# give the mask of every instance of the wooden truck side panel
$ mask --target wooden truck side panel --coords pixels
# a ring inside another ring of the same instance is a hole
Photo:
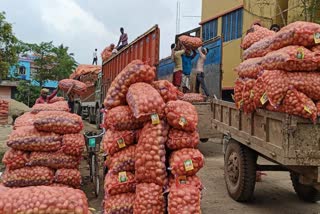
[[[231,103],[219,100],[215,100],[212,105],[213,112],[213,128],[222,133],[227,137],[234,139],[270,159],[283,165],[292,166],[320,166],[320,123],[314,124],[308,120],[282,113],[272,112],[260,109],[255,112],[250,114],[246,114],[235,107],[234,103]]]

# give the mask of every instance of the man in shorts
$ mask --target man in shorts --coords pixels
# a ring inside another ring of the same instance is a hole
[[[190,76],[192,69],[192,61],[196,55],[196,52],[194,51],[187,50],[186,49],[185,54],[182,55],[182,63],[183,67],[182,82],[182,87],[183,93],[187,93],[190,92]]]
[[[179,43],[177,45],[173,44],[172,43],[171,48],[172,52],[171,57],[175,64],[175,66],[173,76],[173,85],[177,87],[179,89],[181,85],[182,79],[182,68],[183,70],[182,63],[182,56],[185,52],[185,49],[183,45]]]
[[[210,95],[209,96],[209,91],[206,86],[205,80],[204,69],[204,65],[207,55],[209,51],[208,48],[204,48],[200,47],[198,49],[199,54],[199,58],[197,62],[196,69],[196,75],[197,73],[196,80],[196,93],[200,93],[200,85],[207,98],[208,99]]]

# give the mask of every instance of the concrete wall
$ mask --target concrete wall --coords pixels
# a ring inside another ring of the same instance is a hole
[[[11,87],[7,86],[9,87],[5,86],[0,86],[0,98],[4,98],[8,99],[11,98]]]

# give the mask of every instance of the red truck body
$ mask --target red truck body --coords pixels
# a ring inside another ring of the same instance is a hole
[[[159,54],[160,34],[160,30],[156,24],[155,26],[150,29],[146,32],[137,38],[117,54],[109,59],[103,63],[102,68],[102,83],[101,87],[102,91],[101,102],[105,99],[106,93],[112,82],[115,78],[132,60],[139,59],[146,62],[152,66],[157,66],[159,63]]]

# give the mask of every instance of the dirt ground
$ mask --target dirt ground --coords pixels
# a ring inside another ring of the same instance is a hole
[[[211,139],[209,142],[201,144],[200,147],[201,152],[205,155],[205,166],[198,174],[201,178],[206,189],[203,192],[203,197],[201,207],[203,214],[221,213],[230,214],[236,214],[240,213],[247,214],[271,214],[275,213],[288,214],[320,214],[320,203],[306,203],[299,200],[294,191],[289,176],[287,172],[267,172],[267,175],[262,178],[262,182],[256,183],[254,198],[253,202],[245,204],[233,201],[228,195],[224,182],[223,161],[222,146],[219,139]],[[84,159],[80,167],[81,173],[83,177],[83,184],[82,188],[88,197],[90,207],[96,210],[94,213],[102,213],[103,189],[103,175],[100,183],[101,193],[97,199],[93,192],[93,187],[89,179],[89,169],[86,160]],[[0,156],[6,149],[4,142],[11,129],[10,127],[0,127]],[[85,122],[85,131],[94,131],[95,127]],[[102,175],[102,159],[101,162],[101,170],[100,175]]]

